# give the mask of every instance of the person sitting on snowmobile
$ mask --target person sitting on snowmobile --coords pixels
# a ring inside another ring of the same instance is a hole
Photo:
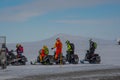
[[[21,44],[17,44],[16,46],[17,58],[21,58],[22,56],[22,54],[24,50],[22,45]]]
[[[94,55],[95,50],[97,47],[97,43],[93,41],[92,40],[92,39],[89,40],[90,46],[89,51],[87,51],[87,54],[91,55],[89,56],[92,57],[93,53]]]
[[[57,38],[55,44],[53,48],[50,49],[52,49],[56,48],[55,56],[55,60],[57,60],[59,55],[63,54],[62,53],[62,43],[60,39],[61,38]]]
[[[39,54],[40,60],[40,62],[42,62],[44,57],[48,55],[49,54],[49,50],[47,46],[45,44],[43,47],[39,52],[40,56]]]
[[[74,53],[74,44],[72,42],[71,44],[69,40],[68,40],[65,42],[67,46],[67,51],[65,52],[67,52],[66,56],[68,61],[71,62],[71,58]]]

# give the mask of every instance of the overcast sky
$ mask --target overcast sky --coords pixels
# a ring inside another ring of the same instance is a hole
[[[113,40],[120,37],[120,0],[0,0],[0,35],[2,36],[6,36],[7,38],[7,42],[11,43],[18,42],[28,42],[42,40],[49,38],[57,34],[62,33],[73,35],[88,37],[93,37],[105,39]]]

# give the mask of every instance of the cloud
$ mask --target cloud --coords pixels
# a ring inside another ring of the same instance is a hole
[[[1,21],[5,22],[4,21],[10,22],[19,21],[25,21],[31,17],[34,16],[40,15],[40,13],[33,12],[27,13],[29,12],[19,12],[21,13],[13,14],[15,13],[11,14],[4,14],[4,16],[0,16],[1,19],[0,20]]]
[[[100,25],[98,26],[102,25],[107,26],[115,25],[119,25],[120,23],[120,19],[85,19],[87,20],[83,19],[85,20],[62,20],[50,21],[53,22],[63,24],[78,24],[84,26],[89,26]]]
[[[118,0],[34,0],[34,3],[33,1],[25,4],[14,6],[0,9],[0,21],[14,21],[12,22],[17,21],[24,21],[28,20],[28,19],[36,16],[40,16],[45,14],[51,11],[56,10],[62,9],[75,8],[75,7],[80,8],[88,8],[90,7],[99,5],[109,3],[120,3],[120,1]]]

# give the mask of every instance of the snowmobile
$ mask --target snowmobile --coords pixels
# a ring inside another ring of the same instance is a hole
[[[79,58],[77,54],[73,54],[71,55],[71,59],[69,59],[70,55],[66,54],[66,61],[68,61],[71,65],[71,63],[74,64],[78,64],[79,60]]]
[[[85,59],[79,61],[84,64],[85,61],[87,61],[91,64],[100,64],[101,60],[100,56],[98,55],[100,54],[90,54],[90,51],[88,49],[85,57]]]
[[[12,50],[8,52],[7,59],[7,65],[11,64],[12,65],[26,65],[27,59],[24,55],[21,55],[19,58],[17,54],[16,56],[14,52],[17,52]]]
[[[42,59],[44,60],[40,61],[40,56],[37,57],[37,60],[33,61],[30,62],[31,65],[41,64],[40,63],[43,65],[52,65],[54,63],[54,59],[52,55],[47,55]]]
[[[43,58],[42,63],[40,60],[40,56],[37,57],[37,60],[33,61],[30,62],[31,65],[41,64],[44,65],[51,65],[55,63],[58,64],[65,64],[66,60],[64,56],[60,57],[62,56],[59,55],[57,60],[55,60],[55,52],[54,55],[48,55]],[[61,58],[61,59],[60,60],[60,58]]]

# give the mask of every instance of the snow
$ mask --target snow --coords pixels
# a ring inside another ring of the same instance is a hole
[[[13,78],[21,78],[27,76],[36,75],[40,74],[38,75],[46,74],[50,74],[61,73],[75,71],[81,71],[94,70],[105,69],[114,68],[118,68],[118,66],[107,65],[99,64],[78,64],[76,65],[69,64],[65,65],[46,65],[48,66],[44,65],[33,65],[19,66],[10,66],[5,70],[1,70],[0,73],[0,80],[8,79]]]
[[[96,53],[98,53],[101,57],[101,64],[82,64],[80,63],[75,65],[71,64],[61,65],[31,65],[28,63],[32,60],[35,60],[38,55],[39,48],[40,49],[41,49],[43,45],[47,45],[50,51],[50,55],[51,53],[53,56],[53,51],[51,50],[51,46],[52,48],[57,37],[60,37],[63,43],[63,51],[64,57],[66,54],[66,47],[65,42],[66,40],[70,40],[71,42],[75,44],[75,53],[79,55],[80,60],[84,58],[85,54],[87,49],[89,49],[89,38],[87,38],[79,36],[74,36],[63,34],[59,34],[57,35],[45,40],[34,42],[25,42],[21,44],[24,46],[24,55],[28,58],[28,62],[27,65],[23,66],[8,66],[6,70],[0,70],[0,80],[2,80],[14,78],[23,77],[32,75],[45,74],[49,74],[60,73],[74,71],[79,71],[101,69],[115,68],[119,68],[120,66],[120,46],[115,43],[117,42],[108,40],[96,39],[92,39],[98,43],[98,48],[97,46]],[[9,49],[9,50],[14,49],[15,49],[15,44],[9,44],[7,45]]]

